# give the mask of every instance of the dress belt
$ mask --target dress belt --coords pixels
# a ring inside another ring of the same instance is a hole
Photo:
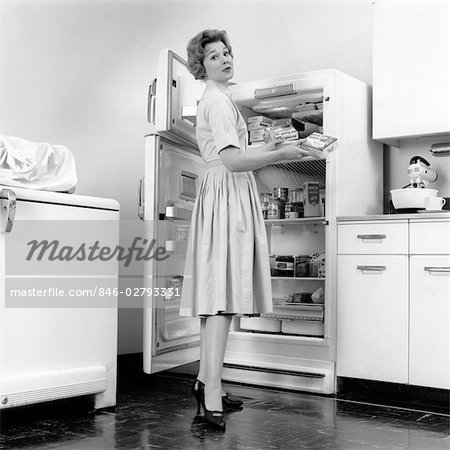
[[[215,159],[217,160],[213,160],[206,163],[206,167],[209,169],[210,168],[219,166],[223,166],[221,159]]]

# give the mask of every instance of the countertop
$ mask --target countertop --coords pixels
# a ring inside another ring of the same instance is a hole
[[[377,221],[394,220],[427,219],[450,219],[450,211],[445,210],[441,212],[426,212],[422,213],[400,214],[387,214],[371,215],[349,216],[341,216],[337,217],[337,222],[360,221]]]

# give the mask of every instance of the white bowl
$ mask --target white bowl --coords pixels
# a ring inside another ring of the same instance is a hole
[[[437,197],[438,190],[434,189],[422,188],[406,188],[404,189],[396,189],[390,191],[393,204],[395,209],[425,209],[425,198],[430,197]]]

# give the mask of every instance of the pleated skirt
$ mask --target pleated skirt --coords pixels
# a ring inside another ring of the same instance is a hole
[[[222,165],[207,169],[194,206],[188,243],[180,309],[180,316],[200,316],[224,313],[248,315],[264,313],[273,310],[268,246],[265,226],[255,180],[252,172],[230,172]]]

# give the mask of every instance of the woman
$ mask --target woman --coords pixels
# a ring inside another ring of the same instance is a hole
[[[253,315],[272,311],[272,298],[268,246],[259,197],[252,170],[284,160],[297,160],[305,156],[304,152],[294,145],[280,150],[275,149],[274,137],[267,135],[265,144],[252,151],[247,150],[247,130],[245,122],[234,102],[227,92],[228,83],[234,74],[232,49],[225,31],[205,30],[189,41],[187,48],[189,69],[196,79],[205,80],[206,88],[198,106],[196,132],[198,147],[207,166],[206,173],[195,202],[192,219],[187,255],[180,312],[181,316],[199,316],[201,320],[201,340],[199,373],[192,389],[198,403],[198,414],[202,405],[207,423],[225,430],[223,405],[236,409],[243,403],[232,399],[223,393],[221,382],[222,369],[231,320],[234,314]]]

